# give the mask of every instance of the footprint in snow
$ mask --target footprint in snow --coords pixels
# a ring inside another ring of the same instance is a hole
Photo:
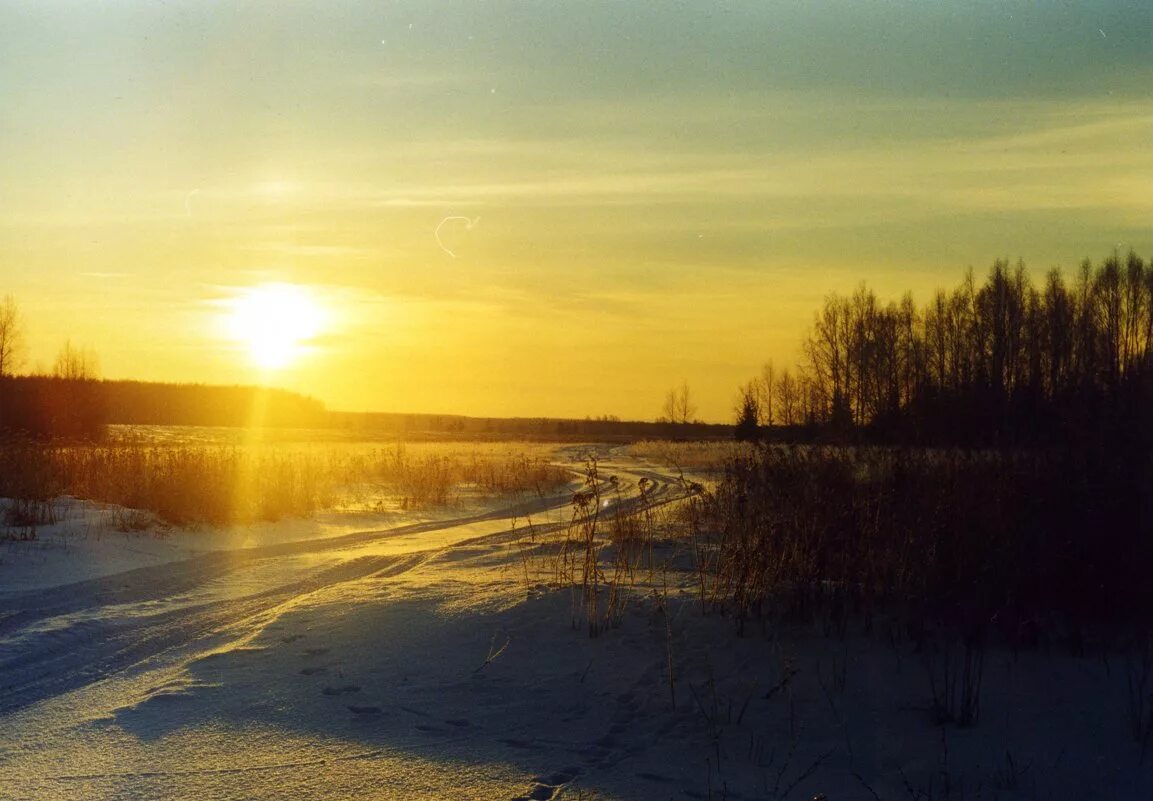
[[[575,751],[583,757],[584,762],[589,765],[598,766],[603,763],[611,752],[607,749],[601,746],[593,746]]]
[[[378,714],[382,711],[380,707],[376,706],[362,706],[348,705],[347,709],[357,715],[363,715]]]
[[[350,693],[355,693],[360,692],[361,688],[356,685],[345,685],[341,687],[327,687],[322,690],[323,694],[327,696],[337,696]]]
[[[500,740],[503,744],[513,748],[529,750],[540,750],[541,746],[531,742],[519,739],[508,738]]]

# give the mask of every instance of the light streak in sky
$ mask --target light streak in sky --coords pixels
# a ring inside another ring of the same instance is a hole
[[[480,217],[471,218],[464,216],[455,215],[444,217],[437,225],[434,233],[438,246],[451,257],[455,259],[456,255],[452,250],[445,246],[440,236],[441,228],[447,223],[451,221],[461,221],[465,223],[465,230],[471,230],[479,223]]]

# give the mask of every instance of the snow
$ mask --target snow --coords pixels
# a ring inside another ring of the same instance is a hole
[[[308,519],[295,519],[220,527],[172,528],[154,520],[145,530],[123,531],[119,522],[125,513],[136,513],[117,506],[64,497],[54,503],[58,523],[38,526],[35,540],[0,539],[0,596],[69,584],[186,559],[211,552],[264,547],[345,537],[356,533],[380,531],[486,514],[491,509],[476,501],[448,508],[413,511],[345,512],[322,513]]]
[[[986,655],[980,718],[973,728],[937,724],[931,712],[927,665],[934,659],[881,621],[872,632],[827,633],[817,624],[755,628],[738,638],[732,619],[703,615],[692,595],[692,576],[673,573],[634,593],[620,626],[592,638],[570,625],[572,593],[545,584],[548,548],[524,543],[501,508],[443,510],[427,516],[352,521],[335,516],[227,532],[170,532],[163,536],[102,531],[91,522],[100,510],[71,500],[67,520],[45,532],[41,548],[4,550],[0,620],[0,798],[18,801],[69,799],[725,799],[939,799],[1136,799],[1153,797],[1153,774],[1126,730],[1125,662],[1119,655],[1072,656],[1058,642],[1020,653],[992,648]],[[570,514],[561,498],[550,508],[520,509],[542,531]],[[618,459],[607,466],[629,487],[660,470]],[[674,497],[676,482],[664,474],[665,497]]]

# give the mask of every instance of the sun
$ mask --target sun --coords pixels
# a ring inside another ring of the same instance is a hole
[[[251,361],[264,370],[278,370],[292,365],[308,352],[310,345],[322,331],[325,315],[321,304],[310,290],[300,285],[277,283],[254,286],[244,291],[230,302],[228,325],[232,338],[247,347]]]

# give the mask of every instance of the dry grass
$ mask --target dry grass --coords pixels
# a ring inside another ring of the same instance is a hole
[[[657,493],[651,479],[643,478],[635,485],[606,472],[594,457],[586,462],[583,483],[559,518],[522,527],[529,536],[519,541],[526,588],[531,592],[536,580],[571,591],[571,623],[574,629],[586,628],[591,638],[619,625],[629,604],[643,597],[655,597],[661,603],[668,598],[670,563],[685,552],[687,527],[683,508],[697,492],[689,481],[667,493]]]
[[[704,441],[684,441],[646,440],[629,445],[628,451],[631,456],[684,470],[709,472],[723,470],[726,465],[735,459],[751,457],[755,452],[755,446],[748,443],[726,440]]]
[[[804,611],[819,607],[839,619],[854,612],[900,609],[915,617],[945,623],[974,638],[994,619],[1011,637],[1027,636],[1029,621],[1058,616],[1074,629],[1090,621],[1144,620],[1153,603],[1147,576],[1153,561],[1147,526],[1148,486],[1138,470],[1121,470],[1113,459],[1101,463],[1076,452],[945,451],[826,447],[760,448],[755,457],[732,461],[709,499],[699,549],[707,555],[711,600],[732,610],[742,620],[771,608]]]
[[[552,490],[569,482],[569,472],[548,462],[546,449],[495,444],[395,444],[387,447],[303,445],[152,444],[132,441],[110,444],[57,444],[10,439],[0,444],[0,496],[12,499],[11,509],[42,505],[61,494],[153,512],[173,524],[219,524],[304,516],[326,508],[421,508],[455,503],[467,499]]]
[[[400,443],[385,447],[367,449],[360,447],[328,452],[344,492],[344,503],[353,505],[395,503],[405,509],[448,505],[470,497],[497,497],[522,493],[537,493],[558,488],[573,479],[571,473],[549,461],[550,448],[524,444],[488,443],[429,443],[407,444]]]

